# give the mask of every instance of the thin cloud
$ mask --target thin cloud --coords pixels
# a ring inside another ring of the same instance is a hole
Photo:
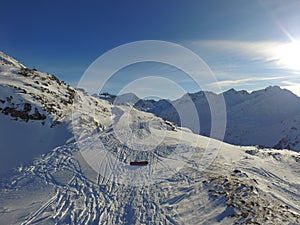
[[[279,45],[283,44],[283,43],[276,41],[246,41],[224,40],[199,40],[197,41],[191,41],[190,43],[195,47],[199,46],[201,47],[205,47],[214,48],[220,50],[225,50],[228,52],[234,52],[243,54],[248,55],[254,55],[254,56],[258,54],[267,54],[267,51]]]
[[[219,81],[208,84],[209,87],[212,88],[216,88],[218,87],[223,88],[239,86],[244,85],[248,85],[251,83],[259,81],[277,80],[285,79],[286,77],[252,77],[254,78],[250,78],[235,80],[229,80]]]
[[[216,63],[224,64],[245,61],[247,65],[249,62],[270,64],[270,67],[274,66],[275,67],[281,68],[281,65],[277,62],[280,60],[276,52],[279,47],[287,43],[284,42],[272,41],[247,41],[225,40],[195,40],[187,42],[187,46],[188,45],[197,50],[199,55],[201,56],[201,53],[204,57],[207,55],[211,55],[215,62]]]

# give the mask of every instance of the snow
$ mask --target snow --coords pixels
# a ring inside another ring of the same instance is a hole
[[[1,130],[0,135],[1,165],[3,170],[18,165],[10,174],[6,173],[0,178],[0,224],[193,224],[300,224],[300,170],[299,166],[300,154],[294,151],[284,150],[265,149],[252,146],[236,146],[192,133],[190,129],[177,126],[150,113],[142,112],[127,104],[114,105],[110,102],[90,96],[57,80],[50,75],[31,70],[27,76],[19,74],[21,68],[16,63],[10,64],[1,63],[0,76],[0,104],[1,110],[10,106],[13,110],[11,114],[0,113]],[[27,119],[22,113],[35,114],[34,106],[46,118]],[[130,161],[148,160],[149,165],[141,167],[131,167]],[[231,91],[227,95],[241,95],[238,99],[229,104],[234,104],[250,94]],[[296,125],[292,120],[283,120],[282,127]],[[26,103],[31,105],[31,111],[24,110]],[[261,96],[265,92],[259,92],[254,96]],[[194,98],[199,99],[200,93]],[[290,136],[295,134],[286,132]]]
[[[41,154],[49,152],[49,150],[53,148],[64,144],[69,137],[71,136],[70,132],[67,132],[66,124],[53,128],[46,127],[39,123],[35,122],[23,123],[13,120],[6,116],[0,114],[0,121],[1,125],[0,134],[1,139],[0,146],[0,174],[2,175],[10,169],[12,169],[19,165],[19,164],[31,162],[34,158],[40,156]]]
[[[65,223],[84,224],[88,223],[113,224],[157,224],[161,223],[178,224],[226,224],[253,222],[277,224],[299,223],[300,216],[299,199],[300,181],[298,165],[293,157],[300,157],[298,153],[286,150],[258,149],[254,147],[239,147],[223,144],[216,160],[203,172],[199,171],[191,163],[187,164],[173,176],[151,185],[137,186],[124,185],[113,182],[104,177],[100,176],[83,160],[75,144],[70,144],[58,148],[34,161],[31,166],[25,167],[8,182],[5,191],[1,191],[1,201],[5,202],[6,212],[0,219],[1,222],[6,218],[13,218],[10,224],[18,224],[21,220],[25,224],[34,223],[38,221],[42,223]],[[47,199],[41,198],[30,208],[32,212],[26,216],[20,216],[26,209],[14,204],[21,200],[25,207],[33,200],[26,196],[31,196],[36,187],[30,186],[32,177],[38,180],[44,193],[53,193]],[[209,139],[203,137],[203,141],[199,142],[197,146],[201,149],[205,147]],[[256,155],[248,155],[247,150],[257,150]],[[10,198],[20,192],[24,196],[20,198]],[[196,162],[201,158],[196,155],[192,160]],[[142,175],[143,171],[139,169],[137,176]],[[50,191],[55,188],[56,192]]]
[[[0,51],[0,60],[2,64],[5,64],[13,66],[17,68],[24,68],[26,67],[15,59]]]
[[[37,71],[31,70],[28,76],[20,74],[20,71],[26,71],[24,66],[12,58],[4,54],[0,54],[1,58],[0,62],[1,67],[0,72],[0,113],[0,120],[1,126],[0,135],[1,139],[0,144],[1,153],[0,162],[0,175],[4,173],[20,164],[29,162],[43,153],[49,152],[53,148],[63,144],[72,136],[68,121],[60,120],[67,112],[68,108],[64,108],[61,103],[68,100],[69,95],[67,86],[61,82],[57,82],[51,75],[41,73]],[[60,126],[55,126],[58,120],[61,123]]]

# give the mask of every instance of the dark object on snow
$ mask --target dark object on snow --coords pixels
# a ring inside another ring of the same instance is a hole
[[[130,162],[130,165],[133,166],[139,166],[148,165],[148,161],[136,161],[134,162]]]

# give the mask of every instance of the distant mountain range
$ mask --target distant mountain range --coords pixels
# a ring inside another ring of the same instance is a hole
[[[119,103],[129,102],[134,103],[134,107],[140,110],[152,113],[166,120],[173,122],[179,126],[181,125],[180,115],[176,112],[186,110],[191,99],[197,110],[200,124],[200,131],[193,127],[195,123],[193,120],[187,123],[189,128],[194,132],[209,137],[211,130],[211,115],[210,106],[207,97],[218,100],[223,97],[226,103],[227,119],[227,126],[224,141],[236,145],[261,145],[259,146],[281,149],[291,149],[296,151],[300,151],[300,98],[288,90],[275,86],[271,86],[262,90],[254,91],[250,93],[246,91],[238,91],[231,89],[221,94],[217,94],[212,92],[202,91],[195,93],[189,93],[176,100],[172,101],[164,99],[156,101],[154,100],[142,100],[133,94],[125,94],[116,98]]]

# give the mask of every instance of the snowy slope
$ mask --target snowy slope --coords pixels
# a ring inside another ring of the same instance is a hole
[[[299,119],[300,103],[300,98],[287,90],[275,86],[250,93],[243,91],[238,91],[231,89],[223,93],[227,110],[227,126],[224,141],[232,144],[241,145],[261,145],[267,147],[275,147],[279,149],[289,148],[296,151],[300,151],[299,141],[300,133]],[[211,92],[201,92],[191,94],[187,94],[177,100],[173,101],[159,100],[161,101],[145,100],[141,100],[136,104],[136,108],[145,111],[154,113],[156,115],[180,125],[180,118],[175,108],[180,108],[185,109],[187,106],[187,99],[190,97],[194,103],[199,115],[200,125],[200,132],[193,130],[193,123],[189,126],[195,133],[199,133],[206,136],[210,136],[211,122],[210,107],[206,97],[218,99],[222,96]]]
[[[10,133],[5,139],[1,137],[1,153],[10,148],[18,152],[12,156],[22,161],[24,156],[21,152],[30,152],[34,147],[38,151],[34,159],[26,159],[27,163],[17,167],[12,175],[6,174],[0,178],[0,224],[227,224],[300,224],[300,171],[299,167],[300,157],[299,153],[287,150],[259,149],[255,147],[239,147],[194,134],[189,129],[177,127],[170,123],[149,113],[138,111],[129,104],[120,104],[114,105],[107,101],[92,97],[65,84],[51,75],[9,64],[2,59],[0,76],[1,86],[1,122]],[[39,140],[49,136],[52,131],[55,136],[51,144],[58,146],[51,150],[39,151],[44,145]],[[133,167],[128,164],[137,160],[147,160],[149,165],[141,167]],[[73,141],[59,146],[58,140],[65,142],[70,131],[76,137]],[[102,143],[104,150],[100,146],[98,142]]]
[[[71,107],[72,100],[75,90],[59,80],[54,76],[29,69],[19,63],[14,59],[2,53],[0,55],[0,122],[1,126],[0,133],[0,174],[16,166],[21,163],[25,163],[32,160],[35,157],[65,143],[72,135],[68,128],[68,123],[67,112]]]
[[[55,149],[51,152],[40,157],[28,166],[19,167],[14,176],[3,181],[0,193],[1,205],[0,222],[6,224],[154,224],[300,224],[300,210],[299,206],[300,194],[300,184],[299,153],[286,150],[257,149],[253,147],[238,147],[213,140],[214,146],[222,145],[217,157],[210,166],[202,171],[199,166],[208,144],[212,140],[184,131],[171,129],[159,119],[150,114],[145,114],[134,110],[133,115],[137,115],[143,120],[157,121],[151,132],[156,133],[162,130],[166,131],[165,137],[159,146],[150,154],[137,154],[120,143],[109,125],[99,133],[94,133],[89,138],[97,137],[110,142],[104,142],[109,151],[114,152],[125,163],[135,159],[146,159],[150,161],[150,166],[135,169],[136,179],[143,177],[146,172],[154,176],[163,172],[159,164],[155,159],[166,159],[173,145],[184,135],[183,145],[193,150],[193,157],[186,159],[184,150],[174,162],[175,166],[185,161],[185,165],[172,175],[153,184],[149,183],[141,186],[133,186],[115,182],[96,173],[83,159],[76,144],[69,144]],[[135,132],[142,133],[148,130],[147,126],[138,128]],[[110,119],[103,114],[101,123],[105,122]],[[125,172],[121,171],[125,180],[129,179]],[[126,111],[126,107],[122,106],[118,109]],[[81,147],[86,144],[90,147],[90,142],[84,142]],[[114,162],[109,166],[114,167]],[[34,192],[35,198],[31,198]],[[160,154],[157,158],[155,153]]]
[[[300,116],[294,116],[296,117],[289,118],[281,122],[282,130],[282,134],[283,138],[281,138],[279,142],[275,145],[275,148],[282,149],[282,148],[289,149],[296,149],[296,150],[300,149],[300,130],[299,132],[300,124]]]
[[[0,58],[2,67],[4,65],[8,65],[12,66],[16,68],[26,68],[26,67],[15,59],[8,55],[0,51]]]

